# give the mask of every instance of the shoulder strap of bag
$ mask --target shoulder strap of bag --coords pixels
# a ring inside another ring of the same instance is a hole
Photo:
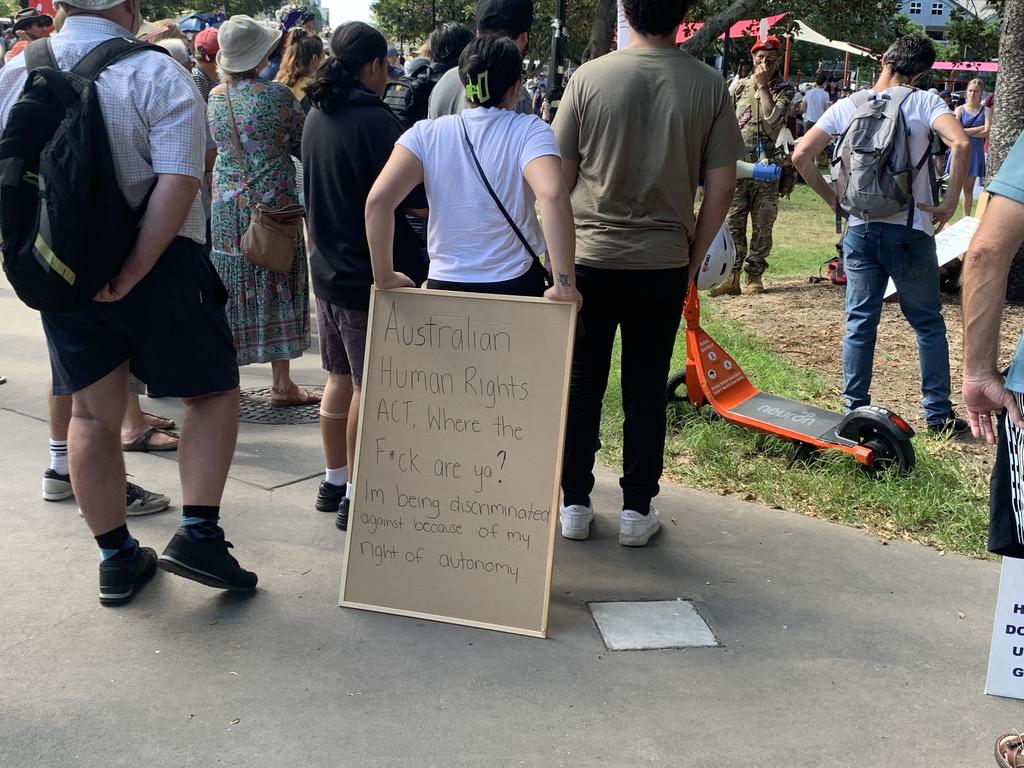
[[[30,72],[36,69],[44,67],[49,67],[59,71],[59,66],[54,55],[52,47],[52,41],[48,38],[42,38],[29,43],[24,52],[26,66],[26,70]]]
[[[104,41],[87,53],[71,70],[75,74],[91,81],[96,79],[103,70],[117,61],[125,57],[144,50],[151,50],[170,55],[167,50],[159,46],[140,42],[126,37],[115,37]]]
[[[500,211],[520,241],[538,265],[540,261],[538,256],[503,205],[490,184],[478,159],[468,133],[463,117],[459,115],[458,119],[462,129],[466,144],[472,157],[481,180]]]
[[[970,121],[966,128],[970,128],[977,127],[978,119],[984,117],[985,111],[984,105],[982,105],[980,111],[973,116]]]
[[[230,95],[230,87],[229,83],[225,83],[225,96],[229,119],[231,125],[232,135],[232,143],[240,166],[242,179],[242,186],[247,189],[246,179],[247,171],[245,164],[244,157],[240,143],[240,137]]]

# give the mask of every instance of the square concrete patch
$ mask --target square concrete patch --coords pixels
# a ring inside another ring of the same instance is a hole
[[[720,644],[708,625],[700,616],[691,602],[681,600],[596,602],[588,604],[607,648],[613,651],[628,650],[677,649],[695,647],[716,647]]]

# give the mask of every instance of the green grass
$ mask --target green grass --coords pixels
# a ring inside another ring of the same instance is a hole
[[[977,557],[984,557],[987,528],[987,476],[977,464],[962,453],[955,442],[924,436],[913,438],[918,464],[908,476],[885,473],[872,477],[865,474],[851,457],[837,451],[820,453],[812,463],[787,467],[794,448],[790,443],[746,430],[712,417],[709,407],[696,411],[687,404],[670,406],[665,468],[667,479],[776,507],[866,528],[887,538],[904,538]],[[765,348],[765,343],[735,321],[716,315],[713,307],[705,303],[702,322],[707,332],[735,357],[753,383],[765,391],[831,409],[839,409],[838,395],[827,379],[809,367],[800,367]],[[791,201],[783,201],[775,233],[775,251],[771,260],[771,274],[811,275],[828,256],[835,240],[830,212],[810,190],[798,186]],[[620,347],[617,340],[602,420],[602,461],[613,467],[621,466],[622,424],[621,388],[617,375]],[[682,370],[684,363],[683,336],[681,332],[673,359],[673,372]]]
[[[769,262],[768,277],[799,276],[806,277],[818,274],[822,264],[836,255],[834,245],[839,237],[835,232],[834,216],[821,199],[807,185],[799,184],[794,190],[790,199],[780,200],[779,216],[773,230],[773,247]],[[962,205],[951,220],[951,225],[963,217]]]

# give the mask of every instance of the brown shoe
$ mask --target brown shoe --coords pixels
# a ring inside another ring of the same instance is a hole
[[[727,295],[741,295],[740,280],[740,273],[738,269],[731,273],[730,277],[726,282],[719,286],[710,290],[708,294],[712,297]]]
[[[1019,733],[1009,733],[998,738],[995,747],[995,754],[996,764],[1002,768],[1024,768],[1024,737]]]
[[[750,294],[756,294],[763,293],[765,290],[760,274],[754,275],[748,273],[746,277],[746,288],[744,292]]]

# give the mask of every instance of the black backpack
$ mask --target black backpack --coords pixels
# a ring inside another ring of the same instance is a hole
[[[48,39],[34,41],[25,49],[27,80],[21,95],[12,108],[0,141],[0,230],[3,270],[20,299],[31,308],[50,311],[70,311],[82,308],[119,272],[136,239],[145,202],[136,210],[129,206],[116,180],[110,146],[94,84],[98,75],[110,64],[144,49],[165,52],[163,48],[120,37],[105,41],[88,53],[71,71],[60,71]]]
[[[439,63],[433,63],[418,70],[411,76],[404,75],[396,81],[389,82],[386,87],[383,99],[398,118],[406,129],[411,128],[414,123],[427,117],[430,94],[438,81],[448,68]]]

